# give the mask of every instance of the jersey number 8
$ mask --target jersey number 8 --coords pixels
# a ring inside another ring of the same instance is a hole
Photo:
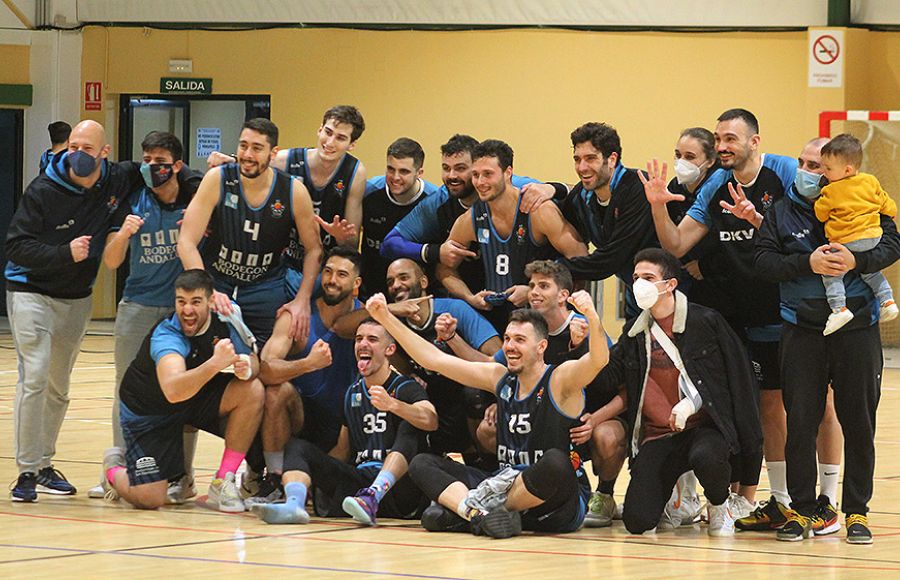
[[[498,254],[496,260],[495,273],[501,276],[509,275],[509,256],[505,254]]]

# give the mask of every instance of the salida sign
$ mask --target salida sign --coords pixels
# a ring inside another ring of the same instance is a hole
[[[160,94],[212,94],[212,78],[184,78],[164,77],[160,79]]]

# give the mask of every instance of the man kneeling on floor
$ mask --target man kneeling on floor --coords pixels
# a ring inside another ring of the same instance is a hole
[[[709,536],[725,536],[734,534],[734,520],[728,502],[731,470],[729,460],[732,454],[740,455],[743,463],[762,462],[762,436],[753,370],[739,338],[716,311],[691,303],[676,288],[681,263],[665,250],[651,248],[640,251],[635,257],[634,294],[642,313],[624,328],[622,336],[610,352],[610,361],[598,380],[604,387],[615,388],[624,385],[627,402],[626,414],[630,430],[631,478],[625,497],[623,519],[628,532],[638,534],[657,528],[676,481],[683,473],[693,470],[704,489],[709,505]]]
[[[417,517],[427,502],[422,494],[406,475],[408,466],[425,442],[424,431],[435,431],[438,425],[438,417],[423,388],[413,379],[399,374],[391,368],[388,359],[397,349],[393,338],[380,323],[367,318],[357,328],[354,347],[360,378],[346,390],[342,409],[343,421],[336,444],[327,454],[311,442],[293,436],[285,448],[283,482],[286,499],[285,503],[255,504],[252,509],[263,520],[271,524],[304,524],[310,521],[305,502],[310,485],[316,489],[315,513],[325,517],[337,517],[347,514],[361,524],[374,525],[379,510],[382,516],[397,518]]]
[[[523,529],[558,533],[575,531],[583,524],[590,487],[579,457],[572,449],[570,429],[579,424],[584,407],[584,386],[601,370],[608,360],[608,350],[604,332],[590,295],[582,290],[568,299],[588,319],[590,350],[578,359],[564,362],[558,366],[544,364],[544,352],[547,347],[548,328],[544,316],[530,309],[520,309],[513,312],[505,332],[503,347],[507,363],[467,361],[445,353],[415,333],[389,312],[383,296],[377,293],[366,304],[367,311],[392,334],[404,350],[423,367],[442,374],[460,384],[496,393],[498,403],[497,418],[497,454],[502,471],[495,475],[431,454],[419,454],[409,466],[412,479],[428,498],[439,503],[425,509],[421,524],[430,531],[468,531],[501,539],[516,535]]]
[[[249,448],[261,422],[265,387],[255,378],[260,363],[246,342],[249,332],[239,318],[229,315],[235,326],[212,314],[213,279],[204,270],[194,269],[181,273],[175,280],[175,314],[157,324],[144,341],[138,354],[124,375],[120,391],[120,418],[127,449],[111,448],[104,455],[104,467],[109,498],[121,497],[137,508],[154,509],[166,503],[168,481],[184,473],[182,431],[188,425],[225,438],[225,449],[219,469],[209,488],[207,504],[223,512],[244,512],[244,505],[235,486],[235,473]]]

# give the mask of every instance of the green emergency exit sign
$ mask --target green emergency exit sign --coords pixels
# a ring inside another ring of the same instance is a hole
[[[204,78],[162,77],[160,80],[160,94],[212,94],[212,78]]]

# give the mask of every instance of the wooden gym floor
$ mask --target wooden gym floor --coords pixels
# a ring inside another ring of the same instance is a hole
[[[87,498],[86,490],[98,482],[102,451],[111,444],[110,417],[114,373],[111,336],[87,336],[72,377],[71,402],[59,441],[55,464],[80,490],[76,497],[41,496],[38,504],[19,504],[0,499],[0,578],[109,577],[146,578],[188,573],[193,577],[236,577],[259,573],[271,577],[303,575],[308,578],[369,577],[454,578],[722,577],[724,573],[743,578],[810,575],[815,578],[871,578],[878,574],[900,574],[900,370],[886,370],[877,435],[878,462],[870,522],[876,539],[873,546],[850,546],[844,542],[844,528],[837,534],[797,543],[776,542],[774,534],[739,533],[732,539],[711,539],[702,525],[657,535],[631,536],[618,521],[605,530],[586,529],[571,535],[525,535],[505,541],[459,534],[431,534],[412,522],[383,520],[377,528],[361,528],[347,521],[315,519],[307,526],[268,526],[250,514],[226,515],[193,504],[146,512]],[[11,483],[17,475],[13,454],[13,406],[16,377],[15,355],[9,334],[0,337],[0,480]],[[202,433],[195,462],[200,496],[204,495],[223,448],[220,440]],[[628,482],[624,471],[616,487],[619,502]],[[765,499],[767,480],[764,472],[758,497]]]

